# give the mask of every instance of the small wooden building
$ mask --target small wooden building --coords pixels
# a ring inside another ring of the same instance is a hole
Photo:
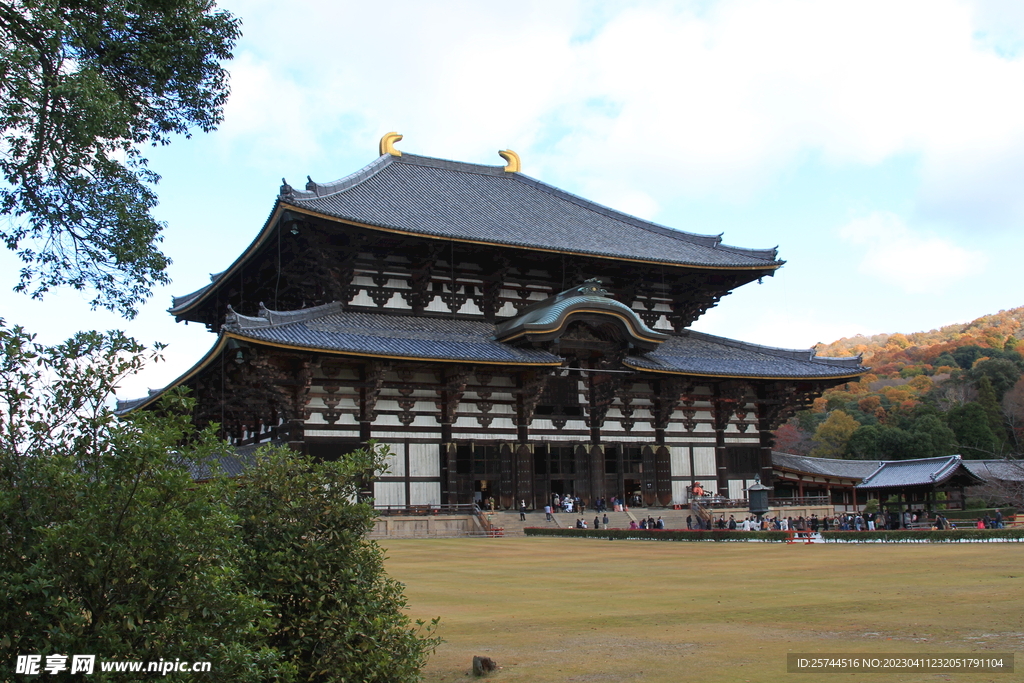
[[[772,275],[783,263],[773,250],[725,246],[719,237],[682,232],[617,212],[523,175],[510,151],[505,165],[488,166],[403,154],[388,135],[375,162],[337,182],[282,186],[267,221],[233,263],[199,290],[174,300],[170,313],[178,320],[205,324],[217,340],[205,356],[170,386],[187,385],[198,400],[195,417],[199,424],[217,423],[240,447],[277,439],[324,459],[337,458],[372,439],[388,444],[395,456],[374,486],[378,506],[410,506],[463,503],[494,497],[504,506],[543,506],[553,494],[575,494],[586,500],[639,497],[648,505],[682,503],[692,482],[735,499],[755,477],[772,482],[771,430],[826,389],[863,374],[860,358],[820,358],[813,351],[771,348],[691,331],[688,326],[734,288]],[[153,406],[160,392],[119,406],[123,412]]]

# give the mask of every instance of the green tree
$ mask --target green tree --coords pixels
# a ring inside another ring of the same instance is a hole
[[[989,417],[984,408],[978,402],[971,402],[951,409],[947,414],[947,423],[956,435],[960,453],[963,457],[975,459],[996,457],[999,452],[999,440],[991,430]]]
[[[0,168],[6,184],[0,188],[0,214],[7,216],[0,229],[0,238],[24,263],[17,289],[39,297],[55,285],[90,291],[93,305],[119,311],[132,318],[155,284],[167,282],[168,259],[159,251],[161,225],[149,213],[157,202],[152,187],[159,178],[148,166],[139,149],[146,144],[167,144],[175,134],[188,135],[193,128],[210,132],[220,121],[228,92],[227,75],[222,66],[240,33],[238,20],[208,0],[0,0],[0,127],[3,135]]]
[[[419,634],[424,622],[412,625],[406,614],[402,586],[383,572],[384,550],[364,536],[373,525],[374,511],[368,504],[354,503],[361,484],[383,468],[388,449],[379,447],[352,452],[336,462],[314,463],[311,459],[282,448],[261,450],[234,497],[234,507],[242,521],[242,536],[246,548],[244,582],[271,605],[279,621],[268,642],[298,668],[300,680],[317,681],[403,682],[419,680],[418,671],[440,640],[429,636],[437,621],[426,627],[427,636]]]
[[[989,381],[994,394],[995,401],[999,402],[1007,391],[1012,388],[1024,373],[1018,363],[1003,358],[980,361],[969,373],[969,377],[979,385],[980,392],[980,382],[984,379]]]
[[[811,450],[811,455],[816,457],[841,458],[845,455],[848,442],[859,426],[855,419],[842,410],[834,410],[828,416],[817,428],[812,438],[817,445]]]
[[[854,432],[847,443],[847,454],[850,458],[865,460],[884,459],[879,447],[879,432],[880,426],[874,425],[863,425]]]
[[[90,653],[106,659],[211,661],[219,679],[249,681],[289,671],[277,664],[278,654],[264,644],[265,605],[249,593],[240,580],[238,564],[242,546],[224,488],[196,488],[187,467],[225,453],[229,447],[211,429],[196,433],[187,414],[191,404],[179,394],[168,396],[160,413],[146,412],[129,421],[115,418],[106,402],[119,379],[142,366],[144,349],[121,334],[82,333],[59,347],[41,348],[22,329],[0,325],[0,407],[0,597],[0,648],[5,652],[48,654]],[[0,667],[13,667],[13,657],[4,657]],[[97,680],[116,677],[97,672]]]
[[[955,433],[935,414],[927,414],[918,418],[913,424],[911,435],[916,444],[917,457],[937,457],[957,454],[957,442]]]
[[[128,419],[116,417],[107,405],[113,389],[125,375],[137,371],[147,358],[144,348],[120,334],[82,333],[59,347],[41,348],[20,328],[9,329],[0,322],[0,605],[0,650],[28,654],[95,654],[101,659],[210,661],[218,681],[279,681],[413,681],[437,639],[406,617],[402,586],[384,573],[382,548],[364,538],[375,514],[368,504],[354,502],[359,491],[384,464],[386,449],[360,450],[337,462],[319,463],[285,448],[263,450],[241,481],[220,476],[197,486],[191,472],[216,472],[219,463],[235,455],[229,444],[216,438],[216,425],[197,432],[190,418],[195,403],[181,392],[170,392],[156,411],[143,411]],[[12,680],[12,657],[0,660],[0,680]],[[207,680],[210,674],[178,675],[187,680]],[[96,672],[96,681],[121,675]]]
[[[991,357],[992,349],[988,349],[977,345],[965,345],[954,350],[951,354],[956,361],[958,367],[968,370],[971,368],[975,361],[982,357],[987,356]]]

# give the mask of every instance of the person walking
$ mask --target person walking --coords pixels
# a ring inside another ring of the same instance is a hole
[[[519,507],[520,517],[520,521],[526,521],[526,515],[527,509],[526,505],[525,500],[521,500]]]

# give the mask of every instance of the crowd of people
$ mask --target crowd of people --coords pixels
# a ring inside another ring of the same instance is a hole
[[[832,515],[788,516],[760,517],[749,515],[737,520],[734,515],[705,518],[688,514],[686,520],[687,530],[709,529],[754,531],[759,530],[790,531],[867,531],[929,528],[938,530],[957,529],[957,525],[939,513],[931,518],[922,510],[908,510],[901,513],[894,511],[839,513]],[[552,512],[577,513],[576,528],[608,528],[609,522],[607,512],[627,509],[620,498],[614,496],[607,502],[603,497],[595,499],[593,507],[596,514],[590,527],[584,516],[587,503],[578,496],[555,494],[544,509],[547,521],[552,521]],[[1002,512],[997,509],[994,516],[987,515],[977,519],[975,526],[980,529],[1000,529],[1004,527]],[[629,529],[666,529],[665,521],[660,516],[656,519],[650,517],[630,521]],[[520,501],[520,519],[525,520],[527,511],[525,501]]]

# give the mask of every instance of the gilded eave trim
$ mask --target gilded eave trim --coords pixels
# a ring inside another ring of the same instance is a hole
[[[225,333],[225,336],[231,338],[260,345],[297,351],[321,353],[335,355],[400,360],[407,360],[427,362],[474,364],[475,365],[502,365],[535,367],[550,366],[560,366],[563,361],[539,361],[535,362],[510,360],[498,361],[445,358],[368,353],[366,352],[325,349],[318,347],[309,347],[270,341],[252,337],[243,336],[233,332]]]
[[[742,374],[719,374],[646,368],[631,364],[625,359],[622,364],[638,371],[662,374],[679,375],[714,378],[731,379],[790,380],[799,381],[843,379],[848,379],[866,374],[870,370],[866,369],[852,374],[819,376],[777,376]]]

